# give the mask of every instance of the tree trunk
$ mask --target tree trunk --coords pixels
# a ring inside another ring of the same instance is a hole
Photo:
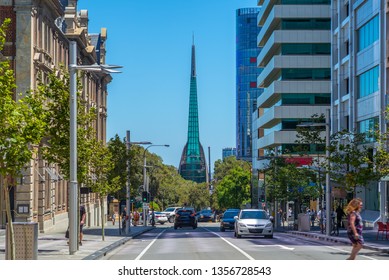
[[[10,204],[9,190],[8,185],[8,181],[7,177],[5,177],[3,189],[4,189],[5,204],[7,221],[8,221],[7,228],[7,235],[8,233],[10,244],[9,242],[10,256],[11,260],[15,260],[16,259],[15,244],[15,239],[11,213]]]
[[[100,205],[101,215],[102,231],[102,241],[105,241],[105,222],[104,215],[105,217],[104,212],[104,203],[103,198],[100,194]]]

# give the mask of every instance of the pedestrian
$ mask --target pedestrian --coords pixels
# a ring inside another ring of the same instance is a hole
[[[111,217],[112,221],[112,225],[115,225],[116,218],[116,214],[114,212],[112,215],[112,219]]]
[[[317,217],[319,221],[320,228],[322,233],[324,233],[325,229],[326,221],[326,217],[325,208],[320,208],[320,209],[317,214]]]
[[[135,209],[133,214],[134,226],[137,226],[139,222],[140,216],[139,212]]]
[[[126,225],[126,221],[128,217],[127,216],[127,209],[125,206],[121,214],[122,222],[122,232],[126,231],[125,230]]]
[[[312,208],[310,216],[311,226],[312,227],[314,227],[314,223],[316,219],[316,214],[314,210]]]
[[[362,234],[363,225],[361,215],[360,217],[360,212],[362,208],[363,204],[361,198],[356,198],[351,200],[347,206],[346,210],[348,222],[347,235],[351,242],[353,247],[349,257],[347,260],[355,260],[356,256],[363,246],[364,240]]]
[[[82,205],[80,205],[80,231],[79,235],[80,235],[79,245],[82,245],[83,237],[83,229],[86,219],[86,211],[84,206]]]
[[[341,228],[342,219],[345,215],[346,216],[341,206],[339,204],[336,210],[337,222],[337,227],[340,228]]]

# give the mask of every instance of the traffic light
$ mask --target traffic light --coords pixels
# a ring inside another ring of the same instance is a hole
[[[147,203],[149,202],[149,193],[147,191],[143,191],[142,194],[142,202]]]
[[[260,202],[265,202],[265,195],[261,194],[263,195],[260,195]]]

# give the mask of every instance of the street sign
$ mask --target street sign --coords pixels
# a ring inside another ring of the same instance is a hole
[[[143,203],[143,209],[149,209],[149,203]]]

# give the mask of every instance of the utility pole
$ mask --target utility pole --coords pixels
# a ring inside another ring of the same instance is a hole
[[[126,167],[127,173],[126,171],[127,176],[126,187],[126,206],[127,210],[126,213],[126,217],[122,217],[126,219],[125,226],[125,234],[128,235],[131,230],[130,227],[130,215],[131,211],[130,206],[130,195],[131,197],[130,188],[130,162],[129,155],[131,142],[130,141],[130,132],[128,129],[126,132],[126,146],[127,154],[128,154]]]

